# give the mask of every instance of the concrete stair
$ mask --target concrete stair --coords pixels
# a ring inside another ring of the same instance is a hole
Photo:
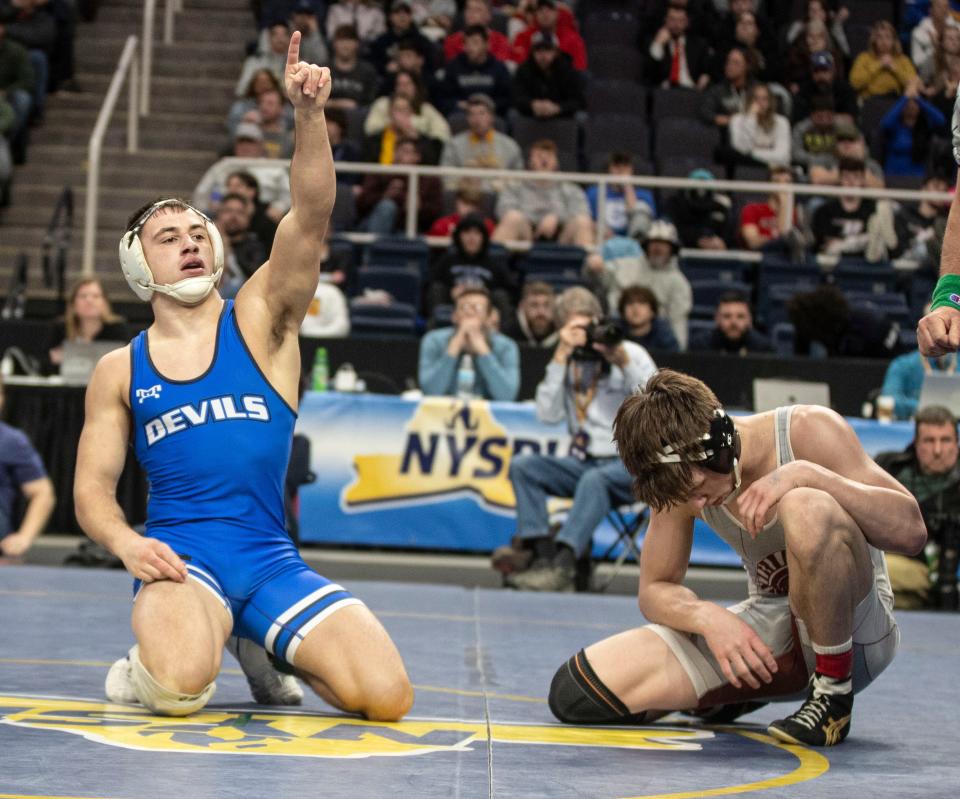
[[[248,42],[256,38],[256,29],[248,5],[231,0],[184,0],[185,11],[176,16],[174,45],[162,45],[163,5],[160,1],[156,16],[150,115],[140,120],[140,150],[134,154],[126,152],[127,91],[124,87],[103,143],[95,265],[114,299],[131,299],[117,265],[116,244],[130,214],[142,204],[160,195],[190,197],[201,176],[228,145],[225,122]],[[79,274],[82,247],[89,138],[127,36],[142,34],[143,0],[103,0],[96,21],[79,25],[76,42],[76,77],[85,92],[50,96],[45,122],[32,130],[27,164],[15,168],[11,206],[0,213],[0,296],[5,295],[18,254],[25,252],[31,257],[30,291],[38,297],[50,292],[41,285],[39,261],[41,244],[54,207],[64,187],[71,187],[74,193],[74,222],[68,266],[68,283]]]

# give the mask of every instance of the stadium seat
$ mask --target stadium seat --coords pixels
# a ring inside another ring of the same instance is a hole
[[[337,182],[336,195],[333,209],[331,213],[331,229],[336,232],[352,230],[356,220],[355,197],[351,186],[345,183]]]
[[[712,162],[714,152],[719,143],[719,134],[716,128],[688,118],[674,117],[657,119],[654,142],[654,154],[657,159],[672,157],[693,157]]]
[[[701,319],[713,319],[719,298],[724,294],[731,291],[736,291],[744,295],[749,300],[752,293],[752,287],[744,282],[711,279],[705,280],[690,281],[693,295],[693,306],[690,316]]]
[[[582,248],[575,246],[540,243],[535,243],[533,247],[523,256],[518,261],[517,268],[524,275],[535,273],[567,274],[576,276],[578,280],[586,257],[586,251]]]
[[[781,357],[793,357],[795,353],[794,345],[795,339],[795,330],[793,325],[788,322],[779,322],[772,327],[771,332],[771,338],[776,354]]]
[[[830,275],[830,280],[844,292],[868,292],[876,294],[895,292],[901,279],[899,271],[888,264],[871,263],[857,259],[841,259]]]
[[[646,117],[648,100],[645,88],[632,81],[616,79],[594,80],[590,82],[586,98],[586,106],[588,114],[592,117],[597,114],[608,113]]]
[[[414,239],[398,236],[380,238],[368,245],[366,256],[366,266],[408,267],[418,269],[422,278],[426,278],[430,255],[430,250],[426,242],[418,238]]]
[[[576,171],[578,167],[578,125],[575,119],[569,118],[541,119],[524,116],[518,113],[511,113],[511,125],[514,138],[521,148],[526,153],[533,142],[543,139],[553,140],[557,147],[561,171]]]
[[[590,50],[588,56],[588,64],[591,75],[597,79],[623,79],[641,81],[642,75],[643,55],[636,46],[605,46]]]
[[[697,118],[703,101],[703,94],[695,90],[680,88],[665,88],[659,87],[652,90],[651,95],[651,116],[654,121],[669,117]]]
[[[682,256],[680,260],[680,268],[689,281],[715,280],[729,283],[746,282],[752,270],[753,264],[732,258],[719,259],[715,258],[703,258],[695,256]]]
[[[416,311],[412,306],[397,303],[389,305],[365,302],[361,299],[355,299],[350,303],[351,337],[378,337],[386,335],[408,335],[412,336],[416,334]]]
[[[418,269],[407,267],[375,266],[368,266],[357,270],[357,290],[361,295],[368,289],[387,291],[396,302],[412,306],[416,310],[420,307],[421,285],[421,276]]]
[[[715,323],[712,319],[696,319],[691,317],[688,320],[687,326],[688,330],[688,340],[692,342],[702,335],[708,334],[715,328]]]
[[[630,10],[603,10],[591,11],[586,18],[583,28],[583,36],[589,57],[596,51],[604,47],[615,46],[636,49],[639,31],[639,20]]]
[[[591,153],[598,152],[609,153],[615,151],[621,151],[645,158],[649,155],[650,149],[649,128],[645,117],[624,113],[598,113],[589,115],[585,125],[585,150]]]
[[[546,272],[529,272],[524,274],[524,282],[543,282],[548,284],[559,294],[568,288],[580,286],[584,285],[583,281],[578,274],[573,274],[569,272],[562,272],[548,271]]]

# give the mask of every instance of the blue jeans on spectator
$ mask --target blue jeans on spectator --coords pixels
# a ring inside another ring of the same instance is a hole
[[[42,50],[31,48],[28,52],[29,59],[34,71],[35,79],[33,93],[34,111],[41,116],[45,113],[47,90],[49,78],[49,64],[47,56]]]
[[[399,208],[397,203],[392,200],[385,198],[378,202],[368,216],[360,225],[361,231],[383,235],[389,235],[395,232]]]
[[[14,124],[7,134],[8,138],[12,141],[18,136],[28,123],[33,104],[30,94],[24,90],[20,89],[8,90],[5,98],[14,110],[15,118]]]
[[[549,532],[549,520],[546,504],[548,496],[573,497],[573,504],[555,540],[571,548],[578,558],[588,553],[593,533],[613,506],[632,502],[631,487],[632,479],[619,458],[613,457],[582,461],[572,456],[518,455],[511,460],[509,475],[516,496],[517,533],[521,540],[547,536]]]

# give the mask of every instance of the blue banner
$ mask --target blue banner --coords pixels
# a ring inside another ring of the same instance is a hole
[[[565,425],[545,425],[536,419],[533,403],[468,402],[442,397],[428,397],[418,401],[383,395],[308,392],[304,397],[296,430],[311,440],[311,466],[317,481],[300,488],[301,540],[306,543],[328,543],[378,547],[487,552],[509,541],[515,529],[514,497],[507,473],[512,455],[527,452],[566,454],[569,438]],[[868,420],[850,419],[868,454],[903,448],[912,439],[912,423],[878,424]],[[738,557],[703,524],[698,522],[691,562],[700,565],[738,565]],[[594,536],[594,552],[599,555],[616,539],[613,529],[604,523]],[[550,509],[560,515],[568,504],[558,500]]]

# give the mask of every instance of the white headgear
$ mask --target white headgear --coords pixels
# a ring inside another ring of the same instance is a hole
[[[214,223],[203,212],[180,200],[168,199],[155,202],[122,237],[119,246],[119,257],[122,271],[130,287],[140,300],[149,301],[155,291],[165,294],[184,305],[195,305],[207,297],[220,280],[224,264],[223,241]],[[197,213],[202,219],[213,248],[214,274],[186,278],[171,284],[157,284],[145,258],[139,234],[146,223],[157,210],[170,205],[182,206]]]

